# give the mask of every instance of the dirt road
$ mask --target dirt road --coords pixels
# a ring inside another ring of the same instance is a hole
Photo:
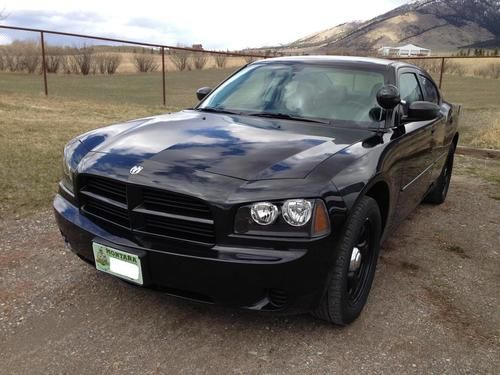
[[[265,315],[185,302],[156,292],[131,286],[93,269],[65,250],[51,213],[46,212],[27,219],[4,219],[0,231],[0,373],[93,373],[346,373],[494,373],[499,369],[500,287],[500,201],[493,185],[479,178],[460,176],[453,179],[448,201],[440,207],[422,205],[385,244],[368,304],[360,319],[346,329],[333,327],[307,316],[281,316]]]

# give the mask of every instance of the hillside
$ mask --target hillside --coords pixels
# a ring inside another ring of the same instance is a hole
[[[485,46],[498,46],[500,39],[500,1],[496,0],[421,0],[406,4],[386,13],[367,21],[345,23],[323,31],[307,36],[285,46],[286,50],[299,50],[303,52],[343,50],[372,51],[382,46],[387,45],[393,46],[411,43],[438,51],[452,51],[460,47],[480,45]]]

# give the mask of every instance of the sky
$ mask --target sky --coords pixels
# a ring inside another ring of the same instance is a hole
[[[408,1],[402,0],[350,0],[346,1],[324,0],[287,1],[275,0],[210,0],[200,1],[166,0],[162,1],[140,0],[133,1],[87,0],[83,1],[63,0],[0,0],[0,8],[7,17],[0,24],[96,35],[171,45],[201,43],[207,49],[240,49],[252,47],[275,46],[288,43],[307,35],[349,21],[370,19]],[[22,33],[14,34],[0,29],[0,45],[9,42],[15,38],[21,39],[25,37]]]

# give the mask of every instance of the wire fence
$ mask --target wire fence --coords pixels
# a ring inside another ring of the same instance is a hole
[[[95,88],[97,100],[100,96],[125,100],[125,96],[142,96],[143,101],[132,98],[141,103],[149,101],[155,94],[161,98],[162,105],[167,105],[167,72],[179,72],[194,71],[189,81],[213,83],[227,75],[228,70],[234,70],[254,60],[276,56],[270,50],[265,54],[256,54],[227,51],[204,50],[200,45],[192,47],[175,46],[82,34],[0,25],[0,73],[12,73],[10,77],[3,75],[3,89],[14,89],[33,88],[36,84],[34,77],[40,75],[44,94],[54,93],[63,95],[81,89],[83,94]],[[405,60],[420,66],[433,75],[441,88],[443,88],[443,80],[451,76],[471,76],[494,79],[500,78],[500,64],[497,56],[424,56],[408,58],[402,57],[390,57],[395,60]],[[174,74],[171,81],[174,90],[179,87],[178,77]],[[213,80],[208,74],[201,74],[205,70],[219,70],[222,74],[212,73]],[[108,78],[120,75],[128,75],[128,79]],[[22,73],[32,74],[31,78],[23,80]],[[91,77],[85,81],[78,77]],[[130,87],[120,87],[128,82]]]
[[[243,53],[235,51],[222,51],[204,50],[200,45],[193,48],[61,32],[0,25],[0,94],[46,95],[77,100],[82,103],[104,103],[149,106],[163,105],[172,110],[194,106],[197,101],[194,93],[197,88],[205,86],[215,86],[232,72],[254,60],[276,56],[270,51],[264,54]],[[404,58],[406,57],[390,57],[395,60],[405,60],[423,68],[433,76],[447,100],[462,104],[464,109],[461,124],[466,144],[482,147],[500,148],[500,56],[437,56]]]
[[[168,83],[167,72],[193,72],[189,78],[199,84],[212,83],[230,72],[254,60],[268,57],[272,55],[244,53],[231,51],[204,50],[201,46],[175,46],[90,35],[0,25],[0,75],[0,90],[24,91],[34,89],[37,85],[37,75],[45,95],[53,94],[66,96],[70,93],[75,95],[75,90],[80,90],[82,95],[94,95],[97,99],[105,95],[108,99],[125,100],[127,96],[139,103],[151,103],[154,96],[160,98],[163,105],[167,104]],[[173,90],[179,86],[179,77],[173,74],[171,85]],[[207,70],[221,72],[210,75],[202,73]],[[174,99],[172,106],[177,105]]]

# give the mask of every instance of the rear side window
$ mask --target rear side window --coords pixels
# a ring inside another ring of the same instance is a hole
[[[439,104],[439,94],[437,89],[433,82],[425,76],[421,75],[420,77],[421,79],[422,87],[426,97],[426,100],[434,103]]]
[[[423,101],[423,95],[419,84],[416,75],[412,73],[403,73],[400,77],[400,93],[401,99],[405,101],[408,105],[416,101]]]

